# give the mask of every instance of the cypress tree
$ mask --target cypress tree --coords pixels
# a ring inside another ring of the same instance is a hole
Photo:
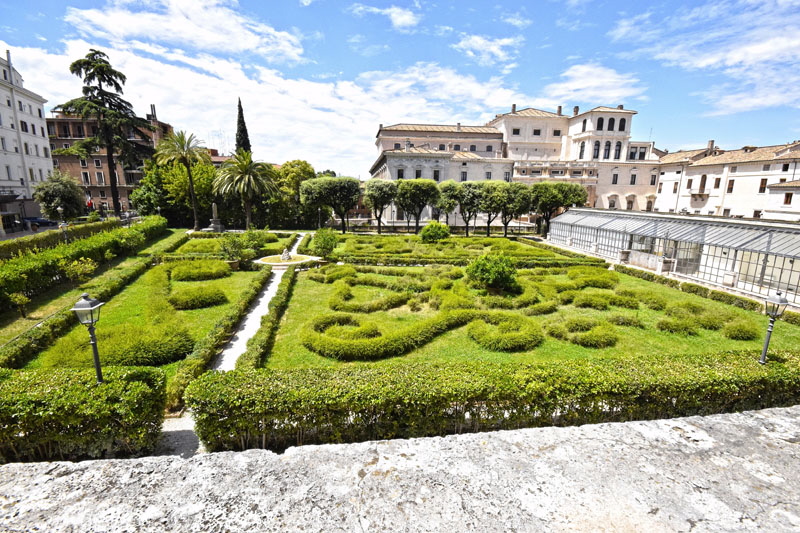
[[[236,151],[243,150],[251,153],[251,146],[243,114],[243,110],[240,97],[238,103],[238,116],[237,121],[236,144]]]

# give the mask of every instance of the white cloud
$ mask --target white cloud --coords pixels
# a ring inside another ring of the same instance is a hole
[[[545,86],[533,105],[539,107],[551,107],[568,102],[585,102],[595,104],[613,105],[635,99],[643,99],[646,89],[634,75],[620,73],[613,69],[594,63],[572,65],[560,75],[561,81],[555,82]]]
[[[524,29],[530,25],[534,22],[517,11],[516,13],[509,13],[503,16],[501,20],[520,29]]]
[[[358,3],[350,5],[350,11],[357,16],[362,16],[366,14],[374,14],[383,15],[388,17],[394,29],[401,31],[409,31],[420,23],[422,16],[408,9],[395,6],[384,8],[379,8]]]
[[[312,4],[314,0],[300,0],[300,4],[305,7],[306,7]]]
[[[481,66],[493,66],[499,63],[504,64],[508,64],[513,61],[524,41],[522,36],[494,39],[478,35],[474,35],[462,34],[461,41],[450,46],[455,49],[461,52]]]
[[[365,38],[362,34],[356,34],[349,37],[347,41],[351,50],[356,53],[364,57],[373,57],[391,49],[387,44],[367,44]]]
[[[434,34],[438,36],[443,36],[448,35],[454,31],[454,28],[450,26],[444,25],[436,25],[435,28]]]
[[[689,9],[673,11],[661,17],[650,11],[622,19],[608,34],[613,41],[636,44],[637,48],[627,54],[637,57],[651,57],[669,66],[692,71],[703,71],[727,80],[697,94],[710,104],[710,114],[727,114],[749,110],[780,106],[800,107],[800,40],[796,29],[800,23],[800,0],[725,0],[711,2]]]
[[[246,52],[261,55],[266,61],[275,63],[303,61],[303,48],[300,37],[292,33],[278,30],[269,25],[241,14],[234,0],[150,0],[136,4],[127,0],[110,1],[101,8],[81,9],[67,6],[65,21],[70,24],[86,39],[107,39],[114,44],[136,39],[144,39],[211,52],[241,53]]]

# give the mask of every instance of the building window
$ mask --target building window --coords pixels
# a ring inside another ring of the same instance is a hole
[[[88,167],[88,164],[86,160],[84,159],[80,159],[80,166],[86,168],[84,167]]]
[[[82,175],[83,184],[86,185],[90,185],[90,180],[89,173],[85,171],[81,173]]]
[[[626,129],[626,120],[625,118],[621,118],[619,124],[619,131],[624,132]]]
[[[47,147],[43,147],[43,153],[46,158],[50,157],[49,149]]]
[[[607,140],[604,146],[603,159],[609,159],[611,151],[611,142]]]
[[[34,135],[36,135],[36,129],[35,124],[31,123],[31,133]]]
[[[644,160],[646,155],[646,147],[640,147],[639,150],[639,160]]]
[[[764,164],[762,167],[762,171],[769,171],[770,169],[770,164]]]
[[[734,188],[734,180],[729,180],[727,184],[727,193],[732,193]]]
[[[786,205],[791,205],[793,196],[793,192],[788,192],[784,194],[784,199],[783,204]]]
[[[477,150],[477,149],[476,145],[470,145],[470,152],[476,152]]]
[[[66,149],[70,148],[70,144],[68,143],[63,143],[62,147],[65,149]]]
[[[779,181],[779,183],[784,183],[786,182],[786,178],[780,178]]]
[[[608,131],[614,131],[615,121],[616,120],[612,117],[613,118],[609,118],[608,125]]]
[[[485,173],[485,177],[487,180],[491,180],[492,178],[492,172],[490,171],[486,171]]]
[[[460,151],[461,149],[461,148],[460,144],[455,144],[453,149],[455,150],[453,151]]]
[[[760,218],[762,213],[762,211],[760,210],[755,210],[753,213],[753,218]]]
[[[561,136],[561,130],[559,129],[553,131],[553,135],[557,137]]]
[[[53,159],[53,166],[56,168],[60,167],[59,166],[59,162],[56,158],[54,161]]]
[[[657,175],[653,174],[652,174],[650,178],[650,185],[652,186],[656,185],[657,177]]]
[[[35,181],[34,174],[34,169],[32,168],[30,168],[28,169],[29,173],[29,178],[31,181]]]
[[[729,172],[732,173],[736,173],[738,169],[738,167],[736,166],[731,166]]]
[[[441,170],[435,169],[433,171],[433,179],[438,182],[440,178],[440,171]]]
[[[105,190],[99,190],[99,192],[98,193],[100,198],[106,198],[106,194]]]
[[[520,129],[518,128],[513,128],[512,131],[512,135],[520,135]]]
[[[403,179],[404,177],[404,169],[397,169],[397,179]]]
[[[4,152],[7,148],[6,147],[6,143],[5,138],[0,138],[0,147]]]
[[[632,210],[633,208],[633,200],[629,199],[628,199],[626,203],[626,209],[628,210]]]
[[[401,149],[401,144],[399,143],[394,143],[394,149],[397,150]]]
[[[789,165],[790,164],[786,163],[782,165],[782,170],[783,172],[787,172],[789,169]]]
[[[584,158],[585,148],[585,141],[582,141],[580,144],[579,155],[579,159],[583,159]]]
[[[55,130],[55,126],[52,124],[47,124],[47,127],[48,135],[53,136],[57,135],[56,134]]]
[[[525,175],[527,173],[526,169],[520,169],[520,174]]]
[[[460,175],[461,179],[462,183],[463,182],[467,181],[467,173],[466,171],[462,171]]]
[[[629,151],[629,159],[634,160],[636,159],[637,152],[637,148],[632,146]],[[676,173],[679,173],[679,171],[676,171]]]
[[[422,177],[422,170],[420,169],[415,169],[415,178],[419,179],[420,178]]]
[[[41,108],[39,108],[37,109],[39,118],[43,118],[43,113]]]
[[[599,141],[595,141],[594,145],[593,156],[594,160],[599,158],[600,148],[600,143]]]
[[[637,175],[635,174],[631,174],[630,179],[630,185],[635,185],[636,183]]]
[[[44,179],[43,171],[42,169],[38,169],[39,177],[40,181],[43,181]]]
[[[28,143],[23,143],[23,146],[25,155],[30,155],[29,151],[29,147]]]
[[[439,149],[440,151],[444,151],[446,148],[445,149],[445,144],[439,144]]]
[[[730,216],[731,209],[728,208],[723,210],[723,216]]]
[[[686,189],[689,190],[691,189],[693,180],[692,179],[688,179],[686,183]]]
[[[23,102],[18,100],[18,106],[20,111],[24,111],[24,109]]]
[[[721,178],[717,177],[716,179],[715,177],[714,187],[715,189],[719,189],[721,184]]]
[[[597,121],[597,125],[596,130],[603,130],[604,124],[604,120],[601,116]]]
[[[6,165],[6,173],[8,181],[13,179],[12,174],[11,167],[8,165]]]
[[[486,148],[486,152],[492,152],[493,150],[493,146],[491,145],[487,145]]]
[[[760,182],[759,191],[757,192],[761,193],[765,193],[766,192],[767,182],[769,180],[765,179],[761,179]]]
[[[560,176],[564,175],[564,170],[552,170],[551,173],[551,175],[556,176]]]
[[[678,182],[674,182],[673,187],[673,194],[677,193],[678,191],[678,186],[679,186]]]
[[[661,191],[662,193],[663,183],[660,183],[658,185],[658,189],[657,191],[660,195]]]
[[[84,132],[83,125],[79,124],[77,125],[76,126],[77,132],[76,136],[79,138],[83,138],[84,136]]]
[[[616,207],[616,202],[614,199],[610,199],[609,202],[609,209],[615,209]]]
[[[615,160],[619,160],[621,155],[622,142],[618,141],[617,141],[615,146],[614,157]]]
[[[587,127],[587,119],[584,119],[582,122],[582,132],[585,132]]]
[[[28,126],[26,122],[24,121],[20,121],[20,127],[21,131],[27,133],[28,131]]]
[[[612,185],[614,185],[618,184],[618,174],[614,173],[613,175],[612,173]]]
[[[541,129],[533,129],[533,135],[536,136],[540,136],[541,134]]]

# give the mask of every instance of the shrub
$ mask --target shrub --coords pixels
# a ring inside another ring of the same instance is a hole
[[[223,261],[219,260],[207,260],[183,261],[170,264],[171,278],[176,281],[196,281],[222,278],[231,275],[231,270],[229,265]]]
[[[70,261],[62,258],[59,262],[59,267],[70,281],[77,284],[84,283],[89,280],[99,265],[91,259],[83,257]]]
[[[227,298],[222,290],[217,287],[197,286],[195,287],[180,287],[172,291],[168,298],[169,303],[176,309],[181,310],[204,308],[222,304],[227,302]]]
[[[539,325],[531,320],[518,315],[497,313],[483,319],[470,322],[467,329],[467,335],[485,349],[495,351],[517,351],[530,350],[543,342],[544,336]]]
[[[541,303],[536,304],[528,308],[523,310],[524,314],[533,316],[550,314],[556,312],[558,309],[558,302],[554,301],[546,301]]]
[[[22,318],[26,318],[26,305],[31,302],[30,298],[26,297],[24,293],[20,292],[16,292],[11,294],[7,296],[10,302],[17,307],[18,311]]]
[[[224,259],[228,261],[237,261],[241,260],[244,248],[242,241],[238,236],[231,234],[225,234],[219,242],[219,251]]]
[[[516,280],[516,270],[511,259],[503,255],[490,255],[486,254],[474,260],[466,269],[467,278],[485,287],[497,290],[518,290],[519,286]]]
[[[789,311],[785,311],[781,318],[785,321],[796,326],[800,326],[800,313]]]
[[[322,283],[332,283],[338,280],[356,276],[357,274],[356,268],[351,265],[329,265],[320,269],[316,272],[309,272],[309,279]]]
[[[708,297],[710,290],[706,287],[688,282],[680,283],[680,289],[681,291],[697,295],[706,298]]]
[[[641,296],[641,299],[649,309],[656,311],[662,311],[666,309],[667,305],[667,301],[662,297],[655,295],[648,295],[646,294]]]
[[[420,232],[420,238],[423,243],[435,243],[446,239],[450,237],[450,230],[449,226],[440,223],[436,221],[430,221]]]
[[[578,283],[571,281],[564,282],[558,282],[551,284],[557,293],[560,293],[570,291],[576,291],[580,289]]]
[[[643,322],[636,316],[632,315],[619,314],[615,314],[607,317],[607,321],[612,324],[620,326],[641,328],[645,327]]]
[[[338,237],[335,231],[330,228],[322,228],[317,230],[311,243],[311,248],[315,255],[325,258],[331,255],[331,254],[338,244]]]
[[[623,296],[615,294],[610,296],[609,300],[610,304],[617,307],[621,307],[629,309],[639,309],[639,303],[638,299],[634,297]]]
[[[104,368],[104,384],[97,384],[94,370],[53,370],[15,371],[6,379],[0,379],[0,461],[50,461],[105,457],[109,455],[139,455],[152,450],[160,437],[164,411],[165,375],[160,369]]]
[[[614,328],[608,324],[600,324],[585,332],[577,332],[570,337],[570,342],[588,348],[602,348],[614,346],[617,342],[619,337]]]
[[[46,249],[53,248],[64,244],[64,238],[62,229],[52,229],[54,230],[41,231],[35,234],[24,237],[0,241],[0,258],[5,259],[12,258],[21,254],[36,253]],[[105,221],[71,226],[66,229],[70,241],[75,241],[86,238],[99,233],[116,229],[122,225],[118,219],[112,219]]]
[[[140,327],[118,326],[111,328],[106,328],[98,330],[98,343],[103,364],[127,366],[159,366],[171,363],[184,358],[194,349],[194,341],[186,329],[171,327]]]
[[[194,253],[205,254],[216,254],[220,252],[220,239],[191,239],[180,247],[176,252],[180,254],[190,254]]]
[[[761,302],[720,291],[713,290],[709,292],[709,298],[713,300],[718,301],[737,307],[747,310],[759,312],[763,311],[763,303]]]
[[[720,330],[726,322],[730,320],[731,317],[723,313],[713,312],[706,312],[694,317],[695,320],[700,327],[707,330]]]
[[[559,302],[563,305],[567,305],[573,303],[574,299],[580,292],[576,290],[568,290],[560,293],[557,297]]]
[[[563,324],[567,331],[571,332],[583,332],[588,331],[600,324],[600,322],[594,318],[581,316],[577,316],[566,319]]]
[[[666,310],[666,315],[678,318],[691,318],[706,312],[707,308],[703,305],[695,302],[681,302],[669,306]]]
[[[568,341],[570,334],[569,332],[563,324],[559,323],[549,323],[545,329],[547,334],[557,339]]]
[[[737,319],[727,324],[722,331],[723,335],[728,338],[734,340],[743,340],[745,341],[758,339],[760,336],[760,330],[753,322],[747,319]]]
[[[394,294],[390,294],[384,297],[373,300],[369,302],[355,303],[348,301],[353,298],[351,288],[342,281],[338,281],[339,285],[329,301],[329,307],[335,311],[347,312],[368,313],[396,308],[406,304],[410,297],[410,293]]]
[[[663,318],[656,325],[657,329],[671,333],[693,336],[698,334],[697,325],[693,322],[691,318]]]
[[[614,270],[617,272],[622,273],[642,279],[674,288],[678,288],[680,284],[678,280],[658,275],[651,272],[645,271],[635,268],[629,267],[622,265],[614,265]]]
[[[574,298],[572,303],[575,307],[584,308],[591,308],[599,310],[606,310],[609,306],[609,299],[607,295],[596,293],[579,293]]]

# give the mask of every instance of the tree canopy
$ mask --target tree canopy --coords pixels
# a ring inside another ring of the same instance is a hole
[[[176,162],[186,169],[188,191],[194,218],[194,230],[198,231],[200,227],[197,201],[192,173],[192,166],[198,163],[210,163],[210,157],[208,151],[193,134],[188,134],[184,131],[170,133],[161,140],[156,149],[156,161],[161,165],[168,165]]]
[[[275,169],[270,164],[254,161],[251,152],[240,149],[217,170],[213,185],[215,193],[225,197],[234,197],[241,200],[245,213],[245,229],[250,229],[252,205],[259,198],[278,194]]]
[[[468,182],[459,183],[458,190],[459,212],[465,222],[466,228],[466,236],[469,236],[469,225],[472,219],[476,218],[481,208],[483,190],[479,182]]]
[[[392,203],[397,195],[397,185],[394,181],[388,180],[372,179],[366,182],[364,198],[366,205],[372,209],[377,219],[378,233],[381,234],[381,222],[384,210]]]
[[[329,206],[340,217],[342,234],[346,232],[347,222],[347,212],[357,205],[360,195],[360,183],[358,179],[347,177],[324,177],[305,180],[300,187],[300,197],[303,204],[311,206]]]
[[[418,179],[399,180],[397,187],[397,193],[396,197],[398,203],[406,213],[410,213],[414,217],[415,223],[415,233],[419,233],[419,221],[423,210],[429,205],[435,205],[440,195],[436,182],[429,179],[417,178]]]
[[[573,205],[581,206],[585,204],[588,195],[584,187],[576,183],[554,182],[545,182],[534,183],[530,188],[532,204],[535,208],[542,216],[547,226],[544,232],[549,231],[549,224],[551,217],[555,215],[560,208],[567,208]]]
[[[84,193],[73,177],[56,169],[47,181],[42,182],[36,186],[33,196],[47,218],[54,220],[72,220],[84,214]],[[63,213],[59,215],[58,208],[63,208]]]
[[[518,217],[531,211],[531,195],[529,186],[522,183],[516,182],[508,183],[504,182],[500,193],[503,197],[501,215],[501,219],[504,229],[504,236],[507,236],[508,226],[513,218]]]
[[[490,237],[491,224],[501,213],[508,198],[504,193],[503,195],[505,182],[491,181],[480,182],[482,198],[481,196],[480,210],[485,213],[487,222],[486,227],[486,234]]]
[[[238,102],[237,127],[236,136],[236,153],[240,150],[251,152],[251,146],[242,108],[241,100],[239,97]]]
[[[449,224],[449,215],[459,206],[459,191],[458,184],[452,180],[448,180],[443,182],[439,185],[440,195],[437,206],[441,213],[444,213],[446,218],[446,223]]]

